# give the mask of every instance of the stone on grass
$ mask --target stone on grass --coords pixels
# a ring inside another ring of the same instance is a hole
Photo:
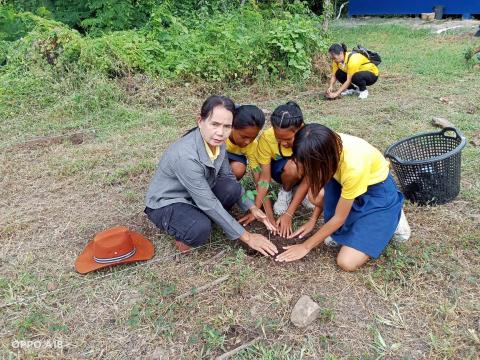
[[[305,327],[312,323],[319,316],[320,310],[320,306],[312,300],[309,296],[303,295],[297,302],[292,311],[291,316],[291,320],[294,325],[298,327]]]
[[[442,128],[451,127],[455,127],[455,125],[448,120],[444,118],[438,117],[434,117],[432,120],[432,125]]]
[[[480,146],[480,132],[476,132],[473,136],[472,140],[470,142],[473,146],[477,147]]]

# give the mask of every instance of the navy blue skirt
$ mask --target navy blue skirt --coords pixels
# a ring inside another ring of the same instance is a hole
[[[286,164],[291,157],[280,157],[276,160],[272,159],[271,162],[271,176],[278,184],[282,184],[281,176],[284,168]]]
[[[389,174],[386,180],[380,183],[369,186],[367,192],[355,198],[352,208],[344,224],[335,232],[331,236],[338,244],[347,246],[353,248],[362,252],[373,258],[378,258],[386,247],[393,236],[399,221],[404,201],[404,196],[398,189],[392,176]],[[341,195],[341,186],[334,178],[325,185],[324,206],[324,221],[326,222],[334,216],[336,207]]]

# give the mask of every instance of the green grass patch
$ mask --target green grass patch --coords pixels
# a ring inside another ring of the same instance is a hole
[[[333,27],[331,36],[336,41],[346,43],[350,49],[359,43],[378,52],[382,55],[382,64],[380,64],[380,72],[387,69],[389,73],[400,73],[421,78],[429,78],[428,82],[441,81],[448,81],[460,75],[468,74],[471,70],[471,66],[465,59],[465,53],[461,50],[467,48],[471,42],[469,38],[463,37],[457,39],[449,35],[438,35],[429,30],[409,28],[403,25],[385,24],[370,24],[366,25],[347,27],[341,26]]]

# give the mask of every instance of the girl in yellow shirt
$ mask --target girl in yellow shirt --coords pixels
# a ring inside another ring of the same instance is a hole
[[[332,72],[328,88],[326,92],[327,98],[333,99],[340,96],[353,95],[357,95],[361,99],[366,99],[369,95],[367,87],[372,85],[378,80],[379,72],[378,67],[362,54],[358,53],[347,52],[347,48],[345,44],[333,44],[329,49],[329,54],[332,60]],[[336,81],[339,81],[342,85],[337,91],[333,91],[333,87]]]
[[[398,240],[407,240],[410,234],[410,229],[402,210],[404,199],[403,195],[398,189],[389,171],[389,164],[380,151],[362,139],[344,134],[339,134],[320,124],[308,124],[296,134],[293,149],[293,156],[301,173],[308,179],[310,199],[316,206],[311,219],[289,237],[298,236],[302,238],[312,231],[322,211],[324,215],[324,224],[316,233],[301,244],[291,246],[283,253],[277,257],[277,261],[292,261],[302,258],[313,248],[324,242],[341,246],[336,262],[344,271],[354,271],[364,264],[371,258],[378,258],[395,234]]]
[[[265,211],[271,222],[274,221],[273,213],[279,216],[276,222],[281,236],[289,236],[292,232],[292,217],[301,202],[305,207],[313,207],[306,198],[308,187],[298,172],[295,162],[291,159],[293,142],[296,132],[304,126],[303,114],[298,104],[290,100],[285,104],[278,106],[271,115],[272,128],[263,132],[259,139],[257,149],[257,160],[261,168],[257,189],[257,194],[255,202],[259,206],[264,206]],[[268,187],[272,178],[282,186],[272,210],[271,202],[266,196],[268,192]],[[248,215],[239,221],[246,225],[255,219]],[[292,192],[294,185],[298,185],[294,196]]]
[[[233,174],[239,180],[245,175],[247,163],[254,172],[255,181],[258,181],[259,165],[256,156],[258,142],[256,139],[265,122],[265,116],[262,110],[253,105],[240,105],[235,111],[233,122],[233,128],[231,133],[226,142],[226,146],[227,154]]]

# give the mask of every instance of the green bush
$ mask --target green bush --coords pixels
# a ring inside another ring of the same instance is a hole
[[[270,46],[270,53],[272,56],[273,65],[270,69],[274,72],[279,71],[285,73],[289,70],[294,73],[301,74],[305,79],[309,76],[311,71],[312,57],[316,52],[325,51],[328,45],[319,35],[320,31],[316,27],[316,23],[307,17],[297,14],[288,16],[284,19],[274,19],[272,22],[272,30],[269,31],[268,43]]]
[[[3,0],[19,12],[30,12],[43,17],[51,18],[64,23],[82,32],[87,32],[91,35],[100,35],[104,32],[127,30],[143,27],[148,21],[151,13],[155,7],[163,4],[170,6],[175,15],[188,18],[220,12],[226,12],[236,8],[240,5],[240,1],[212,0],[108,0],[86,0],[82,1],[72,0]]]
[[[5,56],[6,60],[5,64],[7,69],[5,71],[19,67],[25,70],[32,66],[36,65],[45,67],[54,66],[66,59],[72,58],[72,53],[79,53],[79,47],[84,40],[78,32],[69,28],[65,24],[51,20],[45,19],[30,13],[24,13],[16,15],[24,22],[31,24],[31,30],[24,36],[5,45],[6,52]],[[72,65],[65,63],[66,66]]]
[[[14,41],[26,35],[30,31],[32,30],[36,23],[28,16],[23,16],[18,14],[14,11],[12,7],[0,7],[0,40],[7,41]]]
[[[141,33],[131,30],[111,33],[98,38],[86,39],[82,43],[79,49],[79,53],[77,65],[83,70],[88,71],[96,71],[112,77],[121,76],[128,73],[143,72],[154,74],[158,74],[159,59],[163,53],[163,49],[158,42],[149,39]]]
[[[62,72],[76,70],[99,73],[112,77],[138,72],[160,76],[167,79],[222,81],[242,80],[253,81],[263,76],[307,78],[311,72],[313,55],[326,50],[327,45],[325,37],[318,28],[320,18],[310,13],[308,9],[298,2],[283,8],[268,8],[262,10],[253,5],[248,5],[225,12],[201,13],[187,19],[176,15],[177,8],[165,3],[153,9],[148,22],[142,29],[114,31],[98,36],[83,35],[64,24],[29,13],[15,13],[10,9],[0,11],[0,17],[7,19],[12,29],[0,42],[0,64],[4,64],[2,72],[19,67],[25,70],[32,66],[38,66]]]

